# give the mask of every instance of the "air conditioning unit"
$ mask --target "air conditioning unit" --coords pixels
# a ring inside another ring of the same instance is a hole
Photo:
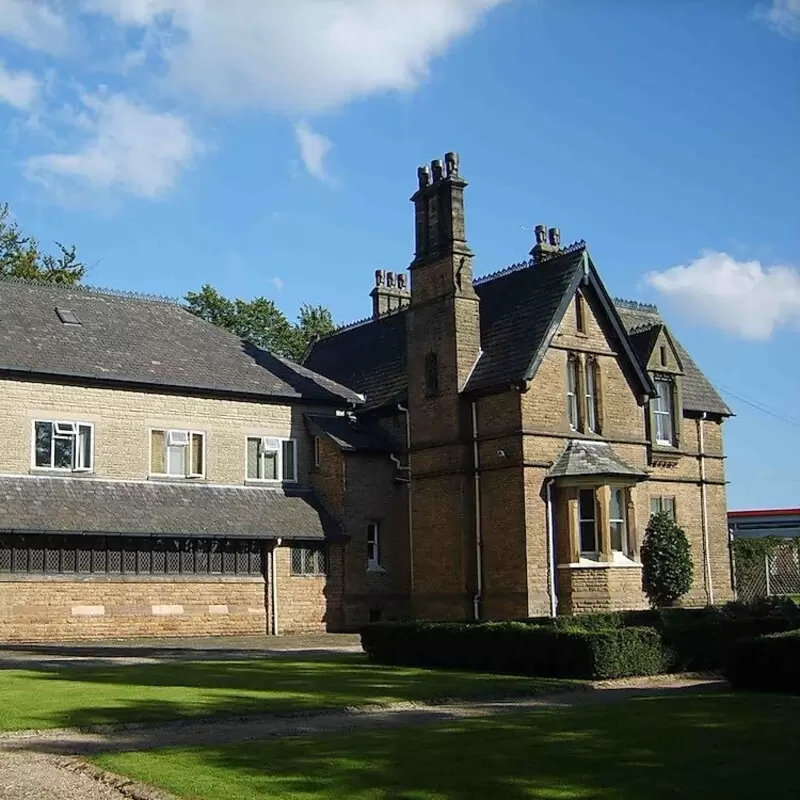
[[[277,453],[280,449],[281,443],[279,439],[272,437],[261,437],[261,445],[262,451],[267,452],[273,452]]]
[[[77,431],[75,423],[69,422],[55,422],[55,433],[58,435],[75,435]]]
[[[184,446],[189,444],[190,433],[186,431],[172,430],[168,432],[167,442],[169,446]]]

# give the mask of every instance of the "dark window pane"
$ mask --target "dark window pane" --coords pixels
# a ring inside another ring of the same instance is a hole
[[[237,546],[236,569],[237,574],[245,575],[249,573],[249,542],[245,541],[239,541]]]
[[[251,574],[259,575],[262,574],[262,545],[258,542],[254,542],[250,558],[250,570]]]
[[[317,574],[323,575],[327,573],[327,563],[326,552],[323,547],[319,547],[316,551],[316,570]]]
[[[221,542],[218,540],[211,540],[210,543],[209,566],[209,570],[211,573],[218,574],[222,572],[222,561]]]
[[[92,572],[100,574],[107,572],[107,554],[102,540],[97,540],[93,543],[92,558]]]
[[[48,574],[58,574],[61,570],[61,546],[64,541],[54,537],[54,538],[47,542],[45,554],[45,572]]]
[[[91,572],[92,560],[92,552],[87,542],[80,542],[77,551],[77,571],[80,573],[87,573]]]
[[[196,572],[201,574],[208,573],[209,569],[209,540],[199,540],[195,542],[195,566]]]
[[[10,572],[12,568],[12,559],[13,549],[10,539],[2,539],[0,542],[0,572]]]
[[[293,547],[291,551],[291,572],[295,575],[300,575],[304,574],[305,554],[304,548],[298,547]]]
[[[282,464],[283,473],[282,477],[284,481],[291,481],[295,480],[295,441],[284,441],[282,445],[283,449],[283,466]]]
[[[581,552],[597,552],[596,532],[595,523],[591,521],[580,523],[580,530]]]
[[[168,540],[166,547],[166,574],[178,574],[180,571],[180,553],[178,549],[178,544],[177,540]]]
[[[121,542],[117,541],[113,541],[109,543],[107,570],[108,572],[117,574],[122,572],[122,557]]]
[[[235,574],[236,570],[236,558],[235,543],[229,540],[224,540],[222,549],[223,551],[222,573],[229,575]]]
[[[37,422],[35,426],[35,463],[37,467],[51,467],[51,451],[52,423],[46,422]]]
[[[29,555],[29,571],[33,573],[44,573],[45,553],[44,544],[40,539],[39,541],[33,540],[31,544]]]
[[[57,437],[54,441],[54,446],[53,467],[63,469],[72,469],[73,463],[74,437],[69,437],[63,438]]]
[[[151,558],[151,566],[153,574],[164,574],[166,571],[166,542],[162,539],[158,539],[153,542],[153,548]]]
[[[27,541],[25,537],[20,537],[14,544],[13,553],[13,566],[12,571],[16,573],[28,573],[28,556]]]
[[[595,501],[595,494],[593,490],[580,490],[579,494],[580,516],[581,520],[595,520],[595,510],[596,506]]]
[[[194,544],[192,540],[187,539],[182,542],[180,547],[181,559],[181,572],[185,574],[194,574],[195,570],[194,559]]]

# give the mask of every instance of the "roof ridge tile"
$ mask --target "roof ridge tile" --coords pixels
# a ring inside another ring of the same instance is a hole
[[[81,292],[94,295],[115,297],[116,298],[141,300],[181,306],[181,302],[176,298],[161,295],[93,286],[82,284],[66,284],[29,279],[16,276],[0,275],[0,283],[4,283],[50,289],[55,289],[72,292]]]

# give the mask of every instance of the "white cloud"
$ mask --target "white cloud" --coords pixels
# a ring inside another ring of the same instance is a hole
[[[327,137],[312,130],[305,121],[295,125],[295,133],[300,150],[301,157],[308,174],[325,183],[334,184],[333,180],[326,170],[325,159],[332,146],[331,142]]]
[[[63,18],[45,3],[34,0],[0,0],[0,37],[13,39],[33,49],[55,52],[61,51],[68,42],[68,26]]]
[[[33,104],[39,94],[40,82],[32,73],[22,71],[14,72],[6,69],[2,61],[0,61],[0,103],[6,103],[18,109],[27,109]]]
[[[778,32],[787,36],[800,36],[800,0],[772,0],[771,5],[757,10],[757,16]]]
[[[99,189],[120,189],[141,197],[154,198],[172,189],[181,171],[189,165],[200,149],[187,122],[181,117],[168,113],[159,113],[130,101],[122,95],[111,95],[106,97],[88,96],[83,98],[84,110],[76,116],[76,125],[83,130],[86,138],[82,146],[72,152],[57,152],[31,157],[26,164],[29,175],[49,185]]]
[[[671,300],[679,310],[699,322],[717,327],[726,332],[745,339],[766,340],[779,328],[800,328],[800,271],[787,266],[764,267],[759,261],[738,261],[726,253],[705,252],[689,265],[678,266],[659,272],[651,272],[646,277],[647,282]]]
[[[187,89],[218,106],[256,106],[295,113],[312,113],[326,111],[377,92],[413,89],[427,74],[431,60],[445,52],[454,41],[474,28],[489,10],[509,0],[301,0],[260,2],[245,0],[83,0],[85,9],[110,16],[120,24],[155,28],[172,35],[171,41],[161,38],[161,54],[167,62],[167,79],[173,86]]]
[[[278,292],[282,291],[286,283],[279,277],[274,277],[269,280],[275,287]]]

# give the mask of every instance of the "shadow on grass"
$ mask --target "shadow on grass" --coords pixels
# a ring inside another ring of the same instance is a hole
[[[616,800],[672,800],[676,798],[742,800],[759,797],[781,800],[797,797],[796,756],[796,725],[800,698],[716,695],[631,700],[617,705],[551,710],[412,728],[309,737],[217,747],[103,755],[93,759],[103,767],[163,787],[179,795],[207,800],[236,800],[301,796],[311,798],[442,798],[468,800],[474,798]]]
[[[371,665],[358,654],[318,660],[301,660],[276,658],[242,661],[173,663],[149,665],[5,671],[0,686],[0,728],[7,730],[62,727],[83,728],[101,725],[148,724],[180,719],[245,716],[386,704],[405,701],[432,702],[456,698],[463,699],[523,696],[575,689],[582,684],[568,681]]]

